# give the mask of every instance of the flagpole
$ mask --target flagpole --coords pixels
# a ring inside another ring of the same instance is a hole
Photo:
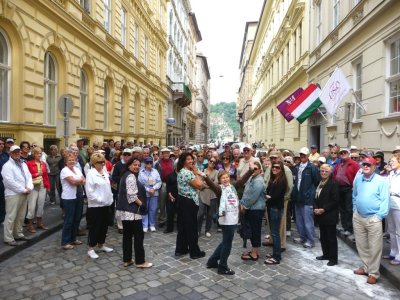
[[[324,114],[323,113],[318,107],[317,109],[322,116],[325,120],[326,121],[328,121]]]
[[[362,104],[361,105],[361,100],[356,93],[353,88],[351,90],[353,95],[356,99],[356,103],[355,101],[356,106],[359,106],[365,113],[366,111],[366,110]]]

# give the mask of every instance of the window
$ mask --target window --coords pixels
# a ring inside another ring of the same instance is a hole
[[[104,107],[103,124],[103,128],[104,130],[108,130],[108,123],[109,105],[109,88],[107,83],[105,83],[104,88]]]
[[[136,58],[138,57],[139,37],[139,28],[137,24],[135,22],[134,26],[133,39],[133,53]]]
[[[333,3],[333,28],[337,27],[339,23],[340,17],[340,0],[334,0]]]
[[[9,95],[10,73],[10,59],[9,57],[10,53],[7,41],[4,35],[0,31],[0,121],[9,121],[9,116],[10,102]]]
[[[121,9],[121,43],[122,43],[124,47],[126,47],[127,37],[127,12],[125,8],[123,6]]]
[[[397,37],[397,39],[390,43],[390,69],[389,76],[387,79],[389,86],[389,113],[396,113],[400,112],[400,37]]]
[[[83,128],[87,128],[87,108],[88,102],[87,104],[88,98],[88,78],[84,70],[81,70],[80,87],[80,127]]]
[[[111,0],[103,0],[104,2],[104,26],[107,32],[110,33],[111,33]]]
[[[56,110],[55,105],[56,101],[57,79],[56,72],[57,74],[57,68],[54,57],[47,51],[45,55],[44,76],[44,124],[51,125],[55,125],[56,118],[55,117]]]
[[[144,42],[144,53],[143,62],[146,67],[148,66],[148,50],[149,52],[148,45],[148,39],[149,38],[145,37]]]
[[[80,4],[89,15],[90,12],[90,0],[80,0]]]
[[[354,95],[355,111],[354,118],[357,120],[361,119],[362,113],[363,115],[362,98],[362,63],[361,59],[359,59],[354,62],[353,63],[353,72],[354,76],[353,85]]]
[[[316,22],[315,26],[316,28],[316,46],[320,44],[322,39],[322,17],[321,2],[319,2],[316,6]]]

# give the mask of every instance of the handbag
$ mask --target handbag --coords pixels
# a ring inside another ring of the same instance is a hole
[[[41,175],[39,176],[38,176],[32,179],[32,182],[34,186],[40,186],[42,182],[42,180],[43,180]],[[41,163],[39,163],[38,168],[38,173],[41,173],[42,171]]]

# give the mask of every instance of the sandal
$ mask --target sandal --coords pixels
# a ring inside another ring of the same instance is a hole
[[[273,258],[272,254],[267,254],[266,257],[267,259],[272,258]]]
[[[393,256],[389,255],[385,255],[381,257],[384,259],[388,259],[393,260],[396,258]]]
[[[251,254],[251,251],[250,251],[246,254],[242,254],[241,257],[242,260],[248,260],[257,261],[259,257],[259,255],[258,255],[255,257],[254,258]]]
[[[267,259],[264,261],[264,264],[271,265],[280,264],[280,261],[277,260],[272,257]]]
[[[400,265],[400,260],[394,259],[390,261],[389,264],[392,265]]]
[[[70,244],[65,244],[67,245],[63,245],[62,247],[65,251],[66,250],[74,249],[74,246]]]

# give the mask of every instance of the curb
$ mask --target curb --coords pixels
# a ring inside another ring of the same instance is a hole
[[[381,260],[380,269],[381,274],[385,276],[391,284],[392,284],[400,290],[400,270],[398,267],[390,265],[388,262],[389,261]],[[355,242],[353,242],[345,236],[339,231],[337,231],[337,236],[351,248],[356,252],[358,253],[357,250]],[[390,250],[390,244],[387,244],[385,238],[383,241],[383,253],[385,253],[385,248],[389,248]]]

